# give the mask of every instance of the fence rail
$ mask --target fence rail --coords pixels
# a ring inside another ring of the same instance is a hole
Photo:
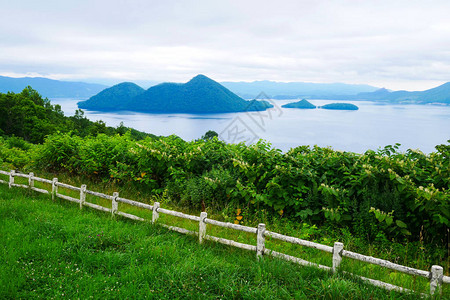
[[[343,243],[335,242],[333,247],[265,230],[265,224],[259,224],[257,228],[219,221],[207,218],[207,212],[202,212],[199,217],[159,207],[160,203],[156,202],[151,205],[128,199],[119,197],[119,193],[115,192],[112,196],[103,193],[87,190],[85,185],[78,187],[59,182],[57,178],[50,179],[35,177],[33,173],[26,174],[17,173],[13,170],[9,172],[0,170],[0,175],[9,176],[9,181],[0,179],[0,183],[8,184],[9,188],[14,187],[21,187],[42,193],[51,194],[53,199],[57,197],[73,202],[79,203],[81,209],[85,206],[102,211],[139,221],[146,221],[146,219],[127,213],[119,211],[118,203],[123,203],[144,209],[152,211],[152,223],[157,223],[160,213],[194,221],[199,223],[199,231],[193,231],[182,228],[159,223],[161,226],[180,233],[198,236],[200,244],[204,240],[208,240],[243,249],[256,252],[257,257],[268,255],[276,257],[305,266],[310,266],[333,272],[337,272],[344,257],[384,267],[410,275],[428,278],[430,282],[430,294],[442,293],[442,284],[450,284],[450,276],[443,276],[443,267],[434,264],[429,272],[401,265],[385,260],[345,250]],[[265,248],[265,236],[286,242],[320,250],[332,254],[332,267],[330,267],[307,261],[297,257],[274,251]],[[250,245],[223,238],[206,235],[206,224],[257,234],[257,245]],[[357,277],[370,284],[389,290],[394,290],[402,292],[412,292],[411,290],[377,280],[364,277],[349,272],[343,271],[343,273]],[[106,199],[111,201],[111,208],[92,203],[86,201],[86,194]],[[65,195],[58,192],[58,187],[80,192],[80,197],[76,198]],[[51,185],[51,191],[34,187],[34,180]],[[28,178],[28,185],[14,183],[14,177]]]

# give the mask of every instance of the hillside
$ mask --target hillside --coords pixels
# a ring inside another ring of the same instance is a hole
[[[219,113],[253,111],[261,111],[273,106],[266,101],[247,101],[234,94],[229,90],[213,80],[203,75],[198,75],[185,84],[173,83],[164,83],[151,87],[143,93],[139,94],[131,98],[128,92],[122,97],[114,92],[103,95],[99,94],[84,102],[79,102],[79,107],[85,107],[86,103],[89,103],[89,108],[102,111],[112,109],[156,113]]]
[[[308,101],[306,99],[302,99],[301,101],[290,103],[283,105],[282,106],[282,107],[286,108],[290,108],[307,109],[315,109],[316,107],[316,106],[312,104]]]
[[[450,82],[449,82],[434,88],[423,91],[414,92],[400,91],[396,92],[392,92],[388,97],[389,100],[396,102],[413,101],[413,102],[426,104],[429,103],[443,103],[450,104]]]
[[[94,110],[99,107],[103,110],[116,110],[120,106],[124,105],[130,101],[135,97],[145,92],[145,90],[134,83],[124,82],[111,87],[104,90],[87,100],[78,103],[78,107],[82,109],[87,109]]]
[[[39,91],[42,96],[50,98],[87,98],[93,96],[108,87],[104,85],[78,82],[61,81],[38,77],[32,77],[16,78],[0,76],[0,93],[4,93],[11,92],[18,93],[28,86],[30,86]]]

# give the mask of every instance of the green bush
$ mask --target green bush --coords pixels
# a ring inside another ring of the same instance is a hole
[[[329,148],[301,146],[284,153],[262,141],[250,146],[242,144],[226,144],[216,138],[187,142],[175,136],[157,139],[148,138],[138,141],[134,140],[130,134],[110,136],[102,134],[82,138],[65,132],[48,136],[43,145],[32,147],[32,160],[23,155],[24,150],[9,146],[29,147],[16,140],[2,144],[1,160],[21,167],[27,164],[57,172],[63,171],[108,181],[131,182],[155,194],[161,194],[165,191],[175,203],[197,209],[221,210],[229,206],[244,208],[247,214],[255,215],[263,209],[273,216],[281,215],[298,222],[347,228],[372,240],[383,234],[386,238],[418,240],[424,239],[430,242],[441,244],[447,239],[450,215],[450,186],[449,145],[439,145],[436,152],[426,155],[418,151],[409,150],[403,153],[397,151],[398,145],[388,146],[377,151],[368,151],[363,154],[335,151]]]

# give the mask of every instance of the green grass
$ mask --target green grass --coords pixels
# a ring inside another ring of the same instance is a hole
[[[122,218],[112,219],[108,214],[88,209],[80,210],[77,205],[63,200],[51,201],[49,195],[42,195],[17,188],[9,190],[5,184],[0,186],[0,298],[107,298],[147,298],[164,299],[173,298],[240,299],[308,299],[315,298],[338,299],[414,299],[418,296],[386,291],[339,274],[335,275],[313,268],[303,267],[274,258],[266,257],[260,261],[256,259],[254,253],[210,242],[199,245],[196,237],[185,236],[148,223],[130,221]]]

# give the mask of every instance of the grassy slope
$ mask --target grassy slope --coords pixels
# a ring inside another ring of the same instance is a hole
[[[80,211],[76,205],[62,201],[52,202],[47,196],[16,189],[10,190],[4,185],[0,185],[0,274],[0,298],[58,298],[64,296],[71,298],[145,298],[178,298],[182,297],[199,298],[328,298],[357,299],[416,298],[412,295],[392,293],[352,280],[311,268],[300,267],[277,259],[266,258],[262,261],[256,261],[254,254],[214,243],[198,244],[195,238],[170,232],[158,226],[124,220],[112,220],[108,215],[87,209]]]

